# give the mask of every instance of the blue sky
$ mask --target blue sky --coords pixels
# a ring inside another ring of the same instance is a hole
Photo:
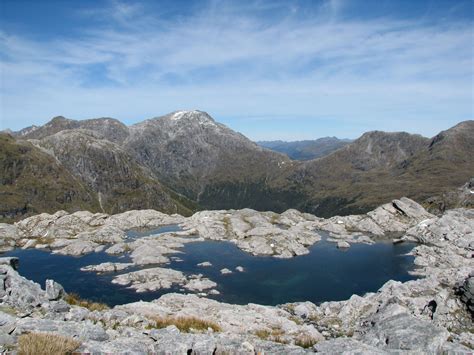
[[[332,136],[355,138],[367,130],[406,131],[430,136],[463,120],[473,119],[474,109],[473,68],[474,47],[473,26],[474,1],[371,0],[283,1],[206,1],[32,0],[1,0],[0,8],[0,129],[19,129],[32,124],[43,124],[56,115],[79,119],[98,117],[115,117],[129,124],[180,109],[198,109],[206,111],[219,121],[255,140],[272,139],[296,140]]]

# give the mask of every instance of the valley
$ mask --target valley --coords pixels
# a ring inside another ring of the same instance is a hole
[[[324,137],[313,140],[295,141],[288,142],[279,140],[275,141],[260,141],[256,142],[259,146],[285,154],[291,159],[296,160],[310,160],[323,157],[343,147],[352,142],[350,139],[339,139],[335,137]]]

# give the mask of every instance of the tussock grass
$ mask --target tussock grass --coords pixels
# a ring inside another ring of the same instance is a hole
[[[15,316],[17,315],[17,311],[12,307],[4,305],[1,305],[0,307],[0,311],[1,313],[5,313],[9,315]]]
[[[169,327],[167,326],[173,325],[177,327],[180,331],[185,332],[190,332],[192,329],[196,331],[207,331],[209,327],[215,332],[220,332],[222,329],[217,323],[210,321],[191,316],[182,316],[178,317],[153,317],[152,320],[155,323],[150,327],[159,329]]]
[[[50,237],[37,237],[36,240],[37,244],[49,245],[53,243],[54,242],[54,238]]]
[[[294,344],[303,348],[311,348],[319,341],[312,337],[307,335],[299,337],[295,340]]]
[[[256,330],[254,334],[261,339],[279,343],[286,344],[289,342],[283,337],[284,333],[284,331],[280,328],[272,328],[272,330],[270,331],[266,329],[262,329]]]
[[[270,336],[270,331],[269,331],[265,329],[261,329],[256,331],[255,330],[255,335],[261,339],[267,340]]]
[[[71,305],[75,305],[86,308],[92,311],[102,311],[110,308],[106,305],[107,304],[97,302],[93,302],[85,299],[83,299],[78,295],[74,293],[68,293],[65,297],[64,299],[67,303]]]
[[[18,340],[18,355],[59,355],[70,354],[78,348],[81,344],[80,342],[72,338],[49,333],[28,333],[20,336]]]
[[[226,234],[231,234],[232,229],[231,224],[230,218],[226,216],[227,217],[224,217],[222,221],[223,223],[224,229],[225,227]]]

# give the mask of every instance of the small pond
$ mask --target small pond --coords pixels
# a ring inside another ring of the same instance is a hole
[[[382,242],[372,245],[354,244],[347,250],[337,249],[334,243],[323,241],[311,246],[309,254],[289,259],[253,256],[240,250],[233,243],[216,241],[193,242],[186,244],[181,253],[176,255],[179,259],[173,258],[168,267],[190,274],[200,273],[218,283],[217,289],[221,294],[208,297],[230,303],[245,304],[250,302],[271,305],[297,301],[310,301],[315,303],[348,299],[352,294],[360,295],[378,290],[387,280],[407,281],[416,278],[408,273],[413,267],[413,257],[406,255],[415,245],[410,243],[393,244],[389,242]],[[129,262],[128,256],[112,256],[102,252],[76,257],[53,254],[47,251],[32,249],[24,250],[18,249],[3,254],[3,256],[16,256],[20,258],[19,272],[24,276],[39,283],[44,287],[45,279],[50,278],[62,284],[68,292],[78,293],[81,297],[114,305],[143,300],[151,300],[169,292],[180,292],[179,287],[153,292],[139,294],[122,286],[111,284],[114,273],[98,275],[94,273],[80,271],[80,267],[105,262]],[[212,262],[212,267],[200,267],[196,264],[206,261]],[[223,275],[219,272],[223,268],[229,268],[234,273]],[[234,269],[240,265],[246,270],[240,273]],[[119,272],[121,273],[138,270],[134,268]]]
[[[167,225],[152,229],[136,230],[128,230],[126,233],[127,238],[134,239],[136,239],[149,236],[172,232],[177,232],[182,231],[182,229],[179,225],[173,224],[171,225]]]

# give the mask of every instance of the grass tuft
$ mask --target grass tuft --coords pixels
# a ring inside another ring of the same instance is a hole
[[[318,340],[310,336],[306,335],[297,338],[294,343],[296,345],[306,349],[307,348],[312,348],[318,341]]]
[[[150,327],[159,329],[169,327],[167,326],[173,325],[177,327],[180,331],[185,332],[190,332],[192,329],[196,331],[207,331],[209,327],[215,332],[219,332],[222,330],[220,326],[214,322],[206,320],[191,316],[182,316],[178,317],[155,317],[151,320],[155,323]]]
[[[232,229],[231,224],[230,218],[227,216],[225,216],[222,221],[223,223],[224,229],[225,227],[226,234],[231,234]]]
[[[261,339],[284,344],[286,344],[289,342],[283,337],[284,333],[284,332],[281,328],[275,327],[270,331],[266,329],[262,329],[256,330],[254,334]]]
[[[260,329],[256,331],[255,330],[255,335],[261,339],[266,340],[270,337],[270,332],[268,330],[264,329]]]
[[[9,315],[16,316],[17,316],[17,311],[12,307],[5,305],[0,305],[0,311],[1,313],[5,313]]]
[[[37,244],[49,245],[53,243],[55,240],[54,238],[50,237],[37,237],[36,240]]]
[[[76,350],[81,344],[80,342],[72,338],[49,333],[28,333],[20,336],[18,340],[18,355],[59,355],[70,354]]]
[[[83,299],[78,295],[74,293],[68,293],[65,297],[64,299],[68,304],[83,307],[88,309],[91,311],[101,311],[109,309],[109,308],[106,304],[97,302],[93,302],[85,299]]]

